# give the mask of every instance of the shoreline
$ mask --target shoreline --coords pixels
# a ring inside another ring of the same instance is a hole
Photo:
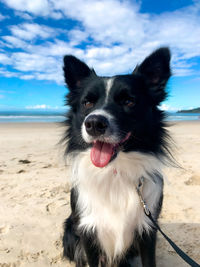
[[[29,121],[23,122],[0,122],[0,126],[2,125],[6,125],[15,124],[13,125],[28,124],[26,125],[31,124],[37,125],[50,124],[58,124],[58,125],[63,123],[65,121],[63,120],[64,121],[59,121],[53,122],[55,121],[50,122],[46,121],[40,122]],[[164,122],[169,123],[179,123],[177,124],[186,123],[198,123],[196,124],[200,123],[200,120],[168,120]]]

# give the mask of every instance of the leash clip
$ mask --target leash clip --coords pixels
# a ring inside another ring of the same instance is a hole
[[[136,188],[140,201],[143,207],[143,209],[145,213],[149,218],[150,215],[150,211],[145,201],[142,196],[142,194],[140,190],[141,186],[142,188],[143,183],[143,179],[140,179],[139,182],[138,186]]]

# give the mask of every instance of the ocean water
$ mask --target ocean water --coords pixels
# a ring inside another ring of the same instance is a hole
[[[26,111],[22,110],[24,111],[0,111],[0,123],[4,123],[23,122],[61,122],[65,120],[64,112],[56,112],[34,111]]]
[[[23,122],[31,123],[32,122],[45,122],[43,123],[52,122],[61,122],[65,120],[65,117],[63,116],[58,116],[60,115],[55,116],[41,115],[26,115],[28,116],[24,115],[20,116],[21,115],[15,116],[16,115],[2,116],[0,114],[0,123],[4,123]]]
[[[47,114],[45,113],[41,114],[35,113],[37,114],[29,113],[14,113],[8,112],[10,113],[4,113],[0,112],[0,123],[25,122],[29,123],[32,122],[61,122],[65,120],[64,114]],[[200,121],[200,113],[168,113],[168,115],[166,119],[168,121]]]
[[[200,113],[168,113],[168,115],[166,119],[168,121],[200,121]]]

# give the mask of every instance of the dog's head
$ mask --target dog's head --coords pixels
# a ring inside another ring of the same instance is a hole
[[[156,107],[166,98],[166,92],[165,87],[170,75],[170,53],[168,48],[160,48],[153,53],[148,57],[129,75],[119,75],[111,77],[101,77],[97,76],[94,70],[89,68],[86,64],[75,57],[70,55],[64,56],[64,71],[66,83],[69,89],[69,93],[67,97],[70,108],[68,119],[69,128],[68,132],[69,144],[69,151],[76,149],[82,150],[91,146],[91,159],[94,165],[100,167],[106,166],[111,160],[117,156],[118,151],[140,151],[154,153],[160,153],[164,144],[163,113]]]

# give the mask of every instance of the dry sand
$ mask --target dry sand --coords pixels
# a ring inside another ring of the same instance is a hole
[[[62,258],[62,252],[61,239],[63,222],[70,212],[69,201],[68,171],[64,163],[62,150],[56,145],[62,135],[63,129],[54,124],[13,123],[11,124],[0,124],[0,240],[0,267],[43,267],[52,266],[65,267],[74,266]],[[168,179],[165,184],[163,210],[159,220],[164,231],[192,257],[200,263],[200,210],[199,206],[200,188],[200,122],[182,122],[174,125],[170,129],[178,148],[176,155],[182,169],[166,168],[165,172]],[[157,248],[157,267],[182,267],[187,266],[159,234]]]

